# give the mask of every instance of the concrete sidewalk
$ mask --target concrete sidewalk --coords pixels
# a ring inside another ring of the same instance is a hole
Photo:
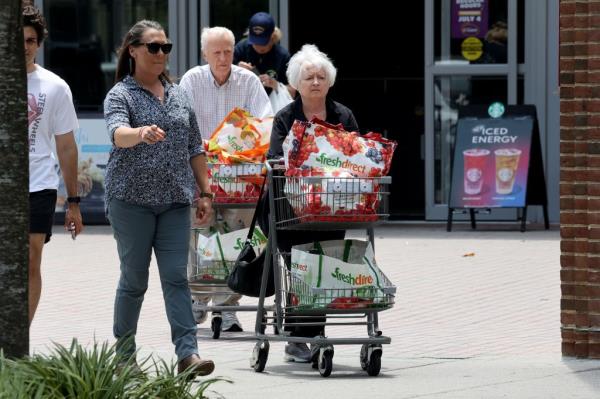
[[[381,267],[398,288],[395,308],[380,314],[380,326],[385,335],[392,337],[392,344],[383,347],[382,370],[378,377],[368,377],[359,364],[359,346],[336,346],[332,376],[323,378],[308,365],[283,363],[283,343],[272,343],[265,373],[254,373],[248,361],[255,342],[234,340],[225,332],[219,340],[212,340],[208,324],[200,326],[199,341],[201,356],[214,359],[217,365],[215,375],[232,378],[234,384],[218,383],[213,388],[228,398],[363,398],[600,398],[600,361],[562,358],[560,352],[560,256],[558,231],[538,231],[518,232],[518,226],[496,227],[479,226],[479,230],[472,231],[459,224],[451,234],[439,227],[392,225],[376,229],[376,256]],[[36,352],[46,352],[53,341],[67,345],[74,336],[84,343],[112,340],[112,310],[119,269],[115,243],[108,226],[90,227],[74,242],[57,226],[51,243],[46,246],[42,268],[44,283],[42,299],[31,330],[31,349]],[[142,356],[150,354],[171,360],[173,353],[156,267],[153,262],[150,285],[141,314],[137,339]],[[365,336],[365,328],[328,328],[329,336]],[[254,313],[246,312],[238,314],[246,330],[253,330]],[[252,299],[244,299],[249,305],[256,302]]]

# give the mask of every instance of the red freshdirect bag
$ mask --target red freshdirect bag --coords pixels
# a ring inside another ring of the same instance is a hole
[[[283,144],[284,158],[288,179],[285,190],[287,197],[297,216],[302,216],[304,221],[373,221],[378,219],[377,211],[380,201],[380,185],[377,177],[386,176],[390,170],[393,153],[397,145],[395,141],[384,138],[379,134],[372,132],[362,136],[355,132],[344,131],[341,125],[334,126],[314,118],[311,122],[295,121]],[[307,178],[322,175],[322,179]]]
[[[377,133],[371,132],[362,136],[356,132],[347,132],[340,126],[335,126],[314,118],[311,122],[295,121],[283,144],[284,160],[288,174],[296,174],[295,169],[309,169],[319,171],[345,171],[356,177],[377,177],[386,176],[390,170],[393,153],[397,145],[395,141],[386,139]]]

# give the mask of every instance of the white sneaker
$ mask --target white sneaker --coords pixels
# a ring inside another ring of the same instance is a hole
[[[192,298],[192,310],[195,320],[197,324],[202,324],[207,318],[207,311],[205,310],[208,305],[210,298],[205,299],[203,298]]]
[[[238,319],[236,313],[228,311],[226,312],[222,312],[222,331],[235,332],[239,331],[243,331],[241,323]]]
[[[311,351],[308,346],[304,343],[288,343],[285,347],[284,356],[284,360],[289,362],[308,363],[311,361]]]

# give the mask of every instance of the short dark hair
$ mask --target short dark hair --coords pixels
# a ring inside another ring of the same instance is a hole
[[[23,27],[30,26],[35,30],[37,34],[37,40],[39,46],[47,36],[48,33],[46,28],[46,24],[43,16],[38,8],[32,5],[28,2],[24,2],[23,13],[22,11],[23,21]]]

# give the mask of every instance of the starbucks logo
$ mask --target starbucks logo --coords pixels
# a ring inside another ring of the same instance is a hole
[[[494,102],[496,103],[493,103],[489,106],[488,111],[489,116],[493,118],[497,118],[501,117],[504,113],[505,112],[505,108],[503,104],[499,102]]]

